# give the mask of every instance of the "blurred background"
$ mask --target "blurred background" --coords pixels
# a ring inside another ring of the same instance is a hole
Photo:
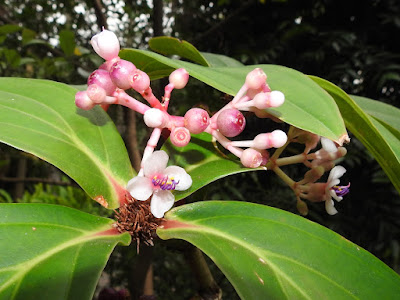
[[[89,44],[90,38],[104,27],[115,32],[120,39],[122,47],[147,49],[149,39],[155,36],[168,35],[188,41],[201,51],[231,56],[245,64],[277,64],[296,69],[306,74],[319,76],[336,84],[348,93],[372,98],[399,107],[400,81],[400,2],[395,0],[308,0],[304,1],[276,0],[229,0],[209,1],[157,0],[139,1],[101,0],[74,1],[26,0],[2,0],[0,4],[0,76],[23,77],[49,79],[73,85],[85,85],[88,75],[102,63]],[[359,141],[350,134],[352,141],[347,147],[349,153],[341,163],[348,170],[343,179],[343,183],[351,182],[351,191],[338,206],[339,214],[329,217],[321,204],[310,205],[308,218],[330,228],[373,253],[396,271],[400,271],[400,198],[380,167]],[[189,246],[183,243],[158,241],[153,248],[142,247],[140,254],[136,255],[136,246],[117,248],[107,266],[98,289],[99,299],[128,299],[127,293],[116,290],[128,289],[131,299],[138,299],[142,294],[153,295],[145,299],[187,299],[219,299],[205,296],[190,267]],[[40,202],[61,204],[104,216],[112,216],[112,212],[107,211],[86,196],[73,181],[54,167],[30,155],[0,143],[0,202]],[[211,184],[189,198],[187,202],[208,199],[228,199],[261,203],[297,213],[295,195],[271,172],[252,172],[228,177]],[[109,112],[126,143],[133,164],[136,168],[150,132],[143,126],[142,117],[121,107],[112,107]],[[187,88],[174,92],[171,108],[173,113],[183,115],[191,106],[203,106],[214,112],[229,101],[225,95],[208,87],[192,78]],[[211,261],[207,259],[212,273],[223,294],[224,299],[239,299],[233,288]],[[300,167],[291,167],[284,170],[297,181],[305,171]],[[259,128],[259,124],[250,120],[247,130]],[[154,87],[163,87],[163,79],[153,83]]]

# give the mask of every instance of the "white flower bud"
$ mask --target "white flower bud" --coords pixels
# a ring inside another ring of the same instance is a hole
[[[144,114],[144,121],[147,126],[151,128],[164,128],[167,122],[165,116],[165,115],[161,110],[154,108],[150,108],[152,109],[148,109]]]
[[[112,32],[108,30],[103,30],[103,31],[99,33],[92,37],[91,42],[91,44],[97,54],[101,57],[106,60],[110,60],[114,58],[119,57],[118,56],[120,49],[120,44],[116,35]]]

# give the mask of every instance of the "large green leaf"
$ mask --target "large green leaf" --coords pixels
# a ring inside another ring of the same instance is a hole
[[[159,37],[155,37],[149,40],[149,46],[152,50],[167,56],[173,55],[177,55],[181,57],[189,60],[201,65],[205,66],[209,66],[208,62],[203,56],[193,45],[188,42],[184,40],[180,40],[176,38],[165,36],[161,36]]]
[[[268,109],[269,112],[279,118],[283,121],[297,127],[329,138],[341,144],[347,137],[347,133],[339,111],[332,97],[305,75],[292,69],[281,66],[273,65],[258,65],[238,67],[233,68],[227,67],[206,67],[187,62],[172,59],[147,51],[131,49],[125,49],[120,52],[120,56],[125,59],[133,62],[136,66],[150,75],[153,80],[167,75],[174,69],[183,67],[188,71],[191,76],[221,91],[234,96],[244,83],[247,73],[257,67],[261,68],[268,74],[268,83],[273,90],[281,90],[285,95],[286,101],[281,107],[274,109]]]
[[[50,81],[16,78],[0,78],[0,141],[35,155],[55,165],[71,177],[93,198],[109,208],[118,208],[120,201],[124,201],[124,189],[127,182],[133,175],[131,165],[124,144],[113,123],[106,113],[99,106],[87,112],[77,108],[74,103],[74,97],[77,90],[66,85]]]
[[[379,122],[364,112],[356,103],[353,99],[337,86],[323,79],[316,77],[310,77],[328,92],[332,95],[336,102],[346,123],[346,127],[361,141],[372,154],[391,180],[396,189],[400,192],[400,179],[398,175],[400,172],[400,141],[388,130]]]
[[[378,101],[364,97],[354,95],[350,95],[351,98],[354,99],[357,104],[368,114],[386,125],[391,127],[399,132],[400,132],[400,109],[388,104]]]
[[[176,202],[177,201],[184,198],[210,183],[226,176],[247,171],[264,170],[263,168],[244,168],[238,159],[232,159],[223,155],[216,149],[212,143],[212,136],[206,133],[204,133],[197,135],[193,135],[189,144],[184,147],[179,147],[173,146],[169,139],[163,146],[161,150],[165,150],[168,154],[170,158],[169,163],[173,165],[177,165],[184,168],[193,179],[193,184],[187,191],[175,191],[174,193]]]
[[[61,206],[42,204],[0,204],[0,299],[28,300],[47,299],[69,299],[73,300],[92,299],[93,293],[101,273],[112,251],[117,243],[129,244],[130,240],[129,234],[119,234],[112,226],[113,221],[81,212],[77,210]]]
[[[157,233],[163,239],[177,238],[186,240],[198,247],[210,257],[226,275],[242,299],[397,299],[400,294],[400,278],[394,271],[368,252],[335,233],[319,225],[287,212],[265,206],[243,202],[217,201],[205,201],[178,207],[167,213],[164,225],[158,228]]]

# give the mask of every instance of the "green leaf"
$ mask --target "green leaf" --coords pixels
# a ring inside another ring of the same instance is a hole
[[[124,199],[124,190],[127,182],[134,176],[125,146],[117,130],[108,115],[99,107],[86,111],[77,108],[74,103],[74,98],[77,90],[66,85],[50,81],[16,78],[0,78],[0,141],[35,155],[59,168],[72,178],[93,198],[108,208],[117,208]]]
[[[156,37],[149,40],[149,46],[152,50],[167,56],[173,55],[177,55],[181,57],[189,60],[201,65],[205,66],[209,66],[208,62],[204,57],[193,45],[188,42],[184,40],[180,40],[176,38],[166,36]]]
[[[368,114],[383,123],[387,125],[400,132],[400,109],[397,108],[391,105],[364,97],[354,95],[350,95],[351,98],[354,99],[357,104]]]
[[[335,233],[319,225],[287,212],[261,205],[243,202],[223,201],[204,201],[175,208],[166,214],[166,222],[157,229],[157,234],[163,239],[177,238],[186,240],[198,247],[212,259],[229,279],[242,299],[396,299],[400,293],[400,277],[386,265],[368,252]]]
[[[121,58],[131,61],[139,68],[147,73],[154,79],[166,76],[174,69],[179,68],[185,68],[191,76],[221,91],[234,96],[244,83],[247,73],[257,67],[262,68],[268,76],[268,83],[273,90],[281,90],[285,95],[286,101],[281,107],[267,110],[270,113],[285,122],[297,127],[331,139],[341,144],[347,139],[347,133],[342,118],[333,98],[309,78],[303,74],[295,70],[281,66],[273,65],[256,65],[231,68],[227,67],[206,67],[182,61],[170,59],[148,51],[129,49],[125,49],[120,52]]]
[[[400,141],[388,130],[373,118],[367,115],[356,103],[353,99],[337,86],[321,78],[310,76],[317,83],[328,92],[332,95],[336,102],[346,123],[346,127],[360,140],[376,159],[388,176],[397,190],[400,192],[400,179],[398,175],[400,172]]]
[[[188,174],[192,177],[193,183],[191,187],[185,191],[174,191],[175,199],[177,201],[186,197],[206,185],[210,183],[226,176],[243,172],[250,171],[265,170],[262,168],[244,168],[238,159],[232,159],[229,157],[224,157],[221,153],[217,151],[212,143],[212,136],[206,133],[196,135],[192,135],[190,143],[184,147],[175,147],[169,140],[163,145],[162,150],[166,151],[170,157],[169,162],[172,165],[177,165],[184,168]]]
[[[0,26],[0,35],[4,35],[17,32],[22,30],[24,28],[22,27],[17,25],[7,24],[5,25]]]
[[[201,53],[211,67],[239,67],[244,66],[242,63],[237,60],[227,56],[218,54],[202,52]]]
[[[130,234],[119,234],[112,226],[113,220],[87,214],[74,209],[56,205],[38,204],[0,204],[0,267],[0,299],[28,300],[45,299],[92,299],[97,282],[104,267],[112,251],[117,243],[130,244]]]
[[[69,30],[61,30],[59,34],[60,36],[60,46],[63,51],[65,55],[69,56],[73,55],[76,44],[75,41],[75,35],[73,31]]]

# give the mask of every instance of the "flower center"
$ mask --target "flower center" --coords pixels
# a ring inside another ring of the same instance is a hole
[[[349,194],[350,188],[350,183],[346,186],[333,186],[332,188],[335,192],[338,197],[341,197],[347,194],[348,192]]]
[[[175,190],[176,187],[179,182],[174,180],[174,177],[165,176],[161,176],[155,175],[152,180],[153,185],[156,187],[158,186],[159,187],[163,190]]]

